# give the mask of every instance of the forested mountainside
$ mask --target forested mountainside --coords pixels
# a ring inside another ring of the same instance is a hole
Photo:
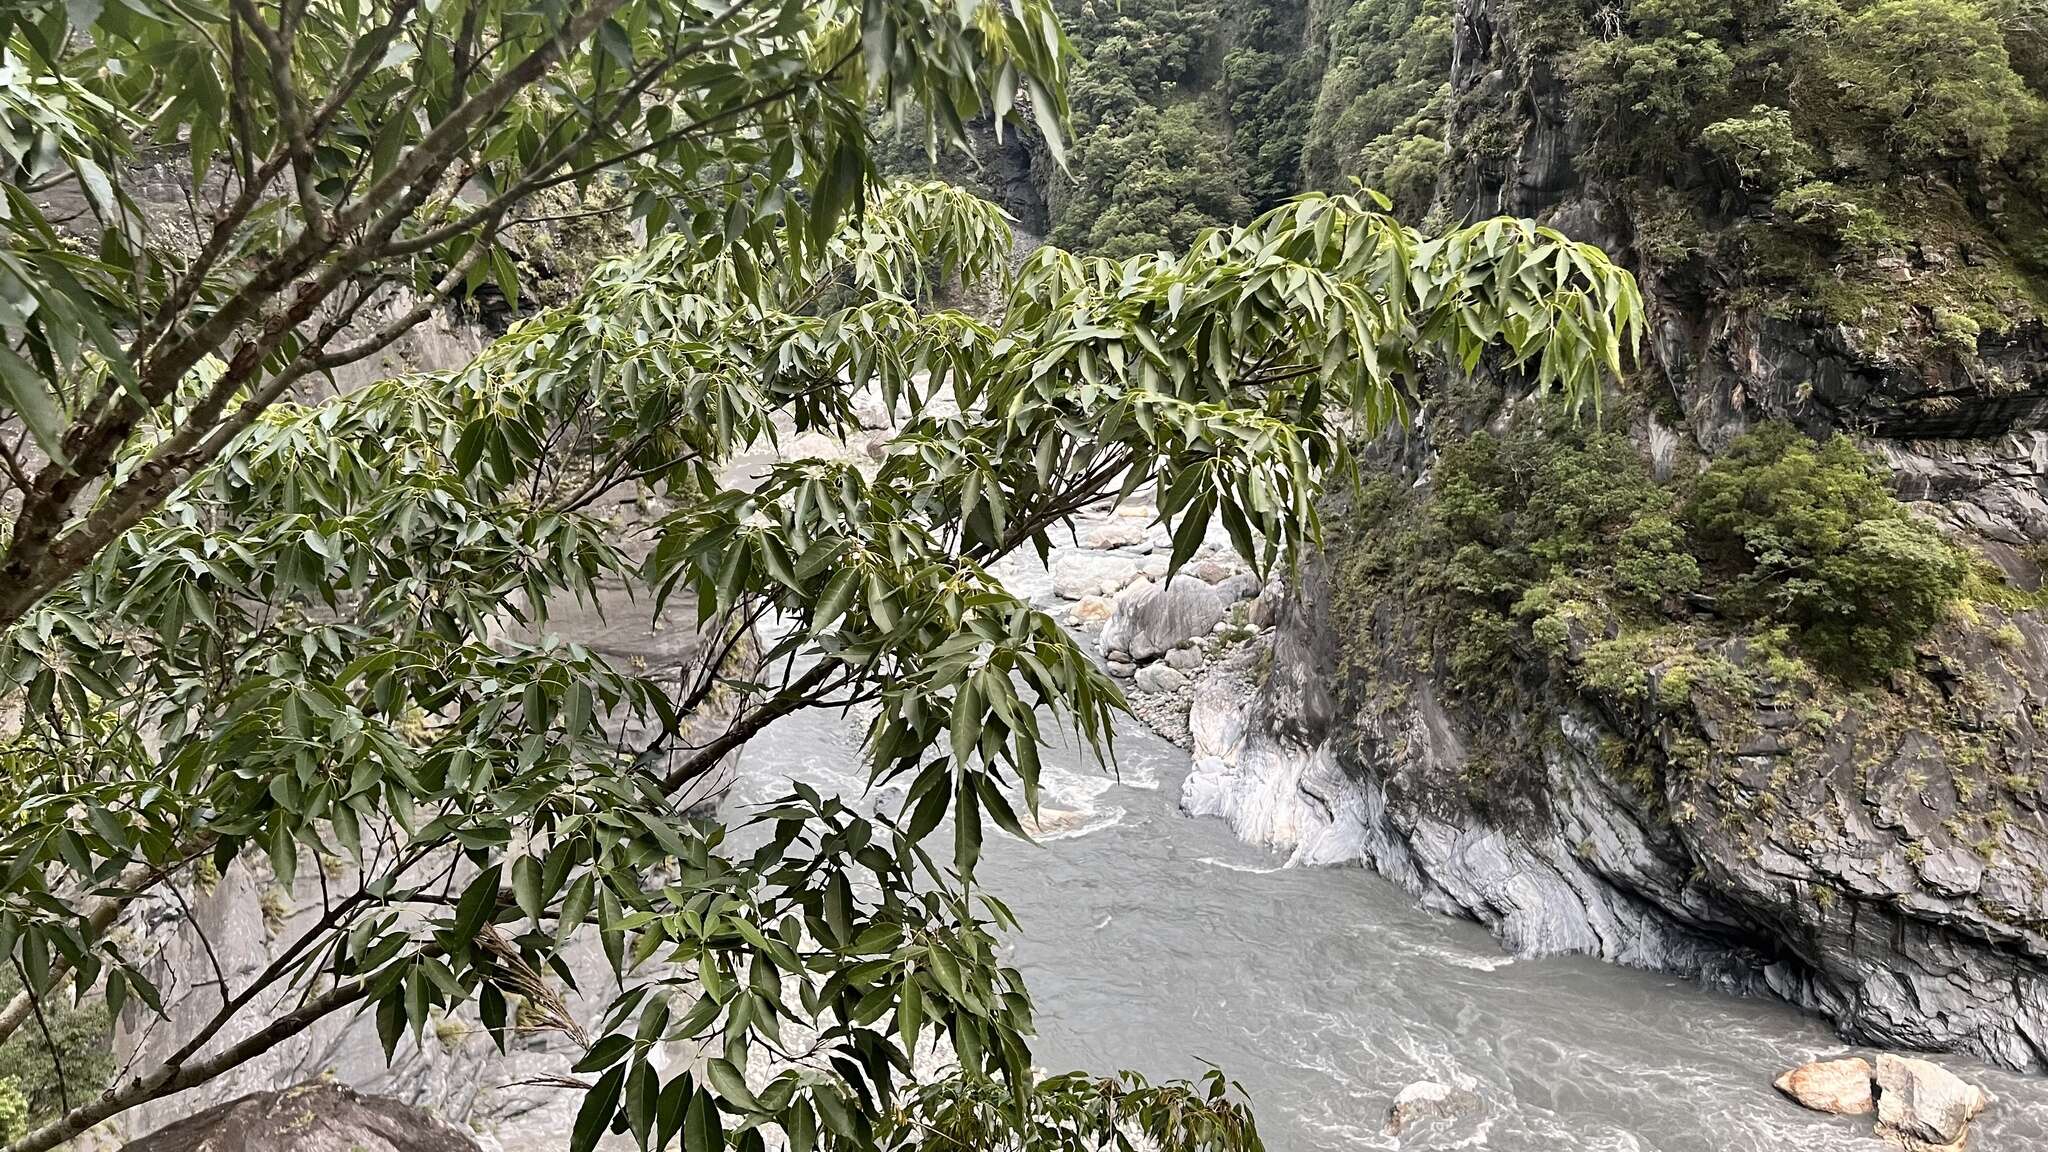
[[[1971,1051],[2014,1066],[2048,1066],[2048,845],[2040,737],[2048,718],[2048,625],[2041,616],[2041,544],[2048,539],[2048,332],[2048,10],[2035,0],[1648,0],[1606,5],[1508,0],[1310,0],[1306,3],[1130,0],[1065,5],[1080,52],[1069,176],[1023,144],[990,149],[957,170],[1061,245],[1113,254],[1184,244],[1202,227],[1239,220],[1293,193],[1366,183],[1412,220],[1529,215],[1605,248],[1639,273],[1650,302],[1653,335],[1631,380],[1592,415],[1529,401],[1512,375],[1431,390],[1411,427],[1368,448],[1364,481],[1332,507],[1335,534],[1252,669],[1261,687],[1252,716],[1205,743],[1198,688],[1194,804],[1313,860],[1363,856],[1434,905],[1486,921],[1519,949],[1589,951],[1632,963],[1716,974],[1817,1007],[1869,1042]]]
[[[1886,0],[1882,2],[1677,0],[1601,5],[1543,0],[1287,0],[1269,5],[1230,0],[1088,0],[1060,5],[1084,61],[1076,71],[1070,177],[1046,161],[983,153],[982,185],[1062,246],[1114,254],[1182,244],[1202,226],[1239,221],[1301,190],[1340,190],[1356,179],[1382,191],[1411,219],[1551,210],[1583,188],[1608,212],[1601,235],[1667,282],[1673,303],[1811,320],[1872,361],[1935,364],[1945,387],[1899,421],[1955,419],[1950,393],[1972,383],[2010,392],[2010,365],[1972,361],[1980,343],[2000,348],[2042,309],[2048,265],[2048,10],[2037,0]]]

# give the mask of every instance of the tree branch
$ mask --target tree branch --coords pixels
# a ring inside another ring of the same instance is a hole
[[[129,866],[120,873],[116,883],[123,894],[96,897],[87,902],[85,938],[90,941],[104,934],[130,900],[153,884],[158,877],[157,867],[146,862],[138,862]],[[34,999],[24,981],[24,987],[0,1012],[0,1042],[5,1042],[36,1009]],[[48,982],[52,987],[59,983],[71,972],[71,962],[60,953],[51,959]]]
[[[336,1011],[364,999],[371,986],[367,978],[345,982],[307,1000],[301,1007],[278,1017],[247,1038],[206,1058],[164,1065],[118,1089],[111,1090],[11,1144],[0,1152],[47,1152],[101,1122],[144,1103],[172,1095],[207,1082],[259,1056]]]

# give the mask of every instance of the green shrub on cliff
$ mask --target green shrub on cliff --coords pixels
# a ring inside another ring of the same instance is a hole
[[[2048,30],[2039,0],[1626,0],[1603,6],[1508,0],[1503,22],[1509,60],[1539,91],[1553,75],[1588,145],[1576,161],[1600,186],[1628,203],[1641,259],[1668,268],[1701,256],[1718,273],[1700,286],[1712,303],[1843,325],[1853,349],[1868,357],[1907,361],[1975,357],[1978,343],[1934,322],[1944,312],[1967,316],[1988,337],[2048,314]],[[1494,87],[1468,92],[1450,162],[1509,181],[1525,115],[1505,110]]]
[[[1808,179],[1815,161],[1814,150],[1796,135],[1790,110],[1758,104],[1747,116],[1724,119],[1706,127],[1701,136],[1708,149],[1734,169],[1744,186],[1768,191],[1779,189]]]
[[[1674,515],[1674,497],[1657,482],[1623,428],[1590,425],[1552,404],[1538,417],[1523,417],[1501,434],[1483,430],[1446,440],[1432,472],[1432,495],[1422,502],[1384,479],[1362,489],[1337,547],[1338,613],[1353,614],[1344,631],[1364,635],[1370,630],[1363,617],[1387,595],[1411,597],[1431,631],[1425,650],[1443,653],[1453,683],[1472,693],[1500,691],[1518,647],[1533,639],[1542,650],[1560,651],[1567,628],[1617,611],[1651,620],[1697,586],[1701,574]]]
[[[1551,404],[1517,412],[1504,430],[1460,431],[1457,415],[1440,416],[1427,488],[1408,488],[1385,476],[1360,488],[1333,549],[1335,614],[1344,635],[1378,635],[1380,609],[1397,604],[1425,630],[1412,649],[1425,661],[1438,659],[1452,687],[1481,701],[1512,689],[1516,664],[1557,658],[1580,688],[1639,701],[1650,665],[1685,673],[1659,690],[1665,703],[1684,700],[1683,685],[1735,692],[1746,679],[1725,669],[1719,642],[1747,635],[1766,679],[1810,678],[1815,668],[1838,682],[1855,683],[1910,661],[1915,645],[1963,592],[1970,565],[1964,553],[1895,499],[1881,467],[1842,436],[1815,443],[1787,425],[1768,425],[1740,438],[1699,476],[1681,465],[1672,480],[1659,481],[1625,427],[1589,426]],[[1794,673],[1770,664],[1767,653],[1804,656],[1813,667]]]
[[[1827,75],[1840,89],[1846,107],[1869,118],[1891,156],[1903,166],[1955,161],[1993,164],[2005,154],[2016,119],[2036,115],[2033,97],[2011,66],[2002,31],[1990,11],[1968,0],[1879,0],[1846,19],[1827,59]]]
[[[1731,617],[1792,624],[1801,647],[1836,673],[1853,677],[1902,666],[1911,660],[1914,643],[1937,622],[1968,576],[1968,561],[1931,526],[1917,519],[1890,493],[1882,468],[1840,434],[1815,443],[1786,424],[1769,424],[1738,439],[1698,480],[1686,510],[1703,553],[1729,578],[1720,602]]]

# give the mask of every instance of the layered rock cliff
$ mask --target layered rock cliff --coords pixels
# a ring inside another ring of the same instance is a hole
[[[1822,1012],[1864,1043],[1968,1052],[2012,1067],[2048,1069],[2048,766],[2037,749],[2048,717],[2048,623],[2038,607],[2048,488],[2048,336],[2040,322],[2037,253],[2003,201],[2030,178],[2002,159],[1873,160],[1855,150],[1897,135],[1785,122],[1801,171],[1765,178],[1757,152],[1717,151],[1719,119],[1653,160],[1592,115],[1623,55],[1669,81],[1698,62],[1656,56],[1678,42],[1729,54],[1718,101],[1745,100],[1769,21],[1744,6],[1630,4],[1598,21],[1495,0],[1460,0],[1453,17],[1448,161],[1438,188],[1438,211],[1530,215],[1631,259],[1650,299],[1654,330],[1639,373],[1595,423],[1565,424],[1507,382],[1436,393],[1416,421],[1372,446],[1372,481],[1333,507],[1339,538],[1271,611],[1275,627],[1198,690],[1191,722],[1197,762],[1183,802],[1309,864],[1361,858],[1435,908],[1484,922],[1518,952],[1581,952],[1772,992]],[[1917,592],[1879,580],[1858,587],[1829,631],[1784,626],[1800,573],[1778,573],[1781,607],[1766,607],[1701,541],[1701,513],[1686,500],[1702,470],[1775,420],[1817,439],[1847,433],[1921,522],[1938,524],[1972,570],[1893,660],[1830,657],[1824,640],[1895,625]],[[1907,223],[1866,248],[1800,233],[1795,192],[1820,179]],[[1845,35],[1882,4],[1834,9]],[[1515,455],[1534,427],[1558,446]],[[1781,120],[1760,105],[1739,131]],[[1950,206],[1941,227],[1923,226],[1933,202]],[[1782,46],[1779,80],[1803,66]]]

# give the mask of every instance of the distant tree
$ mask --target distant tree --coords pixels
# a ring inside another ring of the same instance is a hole
[[[1748,116],[1728,118],[1709,125],[1702,133],[1702,140],[1710,151],[1734,169],[1738,182],[1745,188],[1768,193],[1805,181],[1812,173],[1815,157],[1812,149],[1797,137],[1789,109],[1760,105],[1752,108]]]
[[[1830,671],[1850,679],[1865,679],[1911,662],[1914,644],[1937,623],[1969,574],[1965,556],[1932,525],[1914,517],[1890,492],[1882,467],[1840,434],[1816,443],[1786,424],[1769,424],[1738,439],[1699,479],[1687,512],[1706,554],[1737,576],[1726,605],[1737,614],[1793,625],[1803,645]]]
[[[2007,149],[2016,116],[2026,115],[2034,100],[2010,65],[2001,29],[1984,8],[1969,0],[1880,0],[1849,18],[1831,57],[1833,78],[1842,86],[1848,106],[1876,119],[1897,161],[1914,166],[1940,161],[1996,162]]]
[[[1303,188],[1302,155],[1308,120],[1312,76],[1308,58],[1279,25],[1278,16],[1272,9],[1257,8],[1244,14],[1239,46],[1224,56],[1220,85],[1231,128],[1231,146],[1246,179],[1245,192],[1253,207],[1262,211]]]
[[[1243,189],[1245,177],[1229,147],[1226,126],[1212,113],[1197,103],[1179,103],[1160,111],[1144,105],[1115,128],[1102,128],[1077,143],[1073,188],[1053,237],[1057,240],[1107,257],[1187,248],[1203,230],[1248,219],[1253,211]]]
[[[1702,115],[1725,97],[1735,72],[1725,47],[1717,40],[1698,31],[1688,30],[1668,35],[1625,36],[1589,42],[1572,57],[1569,67],[1575,113],[1594,129],[1602,142],[1602,158],[1610,163],[1669,164],[1681,157],[1687,144],[1697,138]]]

